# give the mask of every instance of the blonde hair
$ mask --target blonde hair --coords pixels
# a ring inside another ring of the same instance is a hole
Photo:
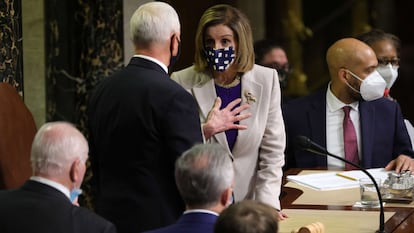
[[[254,54],[252,32],[248,19],[241,11],[229,5],[223,4],[219,4],[207,9],[201,17],[196,33],[195,42],[195,69],[198,71],[204,71],[208,66],[204,52],[204,41],[206,29],[209,27],[222,24],[228,27],[233,31],[237,45],[236,56],[234,63],[237,65],[237,72],[246,72],[252,69],[254,64]]]

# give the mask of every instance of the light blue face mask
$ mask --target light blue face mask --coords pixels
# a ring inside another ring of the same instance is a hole
[[[82,192],[82,190],[78,188],[75,188],[71,190],[70,195],[70,201],[73,202]]]
[[[235,57],[235,52],[232,46],[229,47],[220,49],[215,49],[208,47],[206,47],[204,51],[208,64],[213,67],[214,70],[222,72],[226,70],[233,62]]]

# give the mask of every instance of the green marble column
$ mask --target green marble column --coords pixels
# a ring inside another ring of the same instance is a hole
[[[123,49],[122,2],[106,0],[89,1],[85,0],[74,1],[70,0],[46,0],[46,68],[47,102],[47,121],[64,120],[75,123],[85,134],[86,109],[89,93],[99,80],[107,76],[123,65]]]
[[[65,120],[73,123],[88,137],[86,126],[87,119],[86,112],[90,93],[99,81],[123,66],[123,24],[122,1],[104,0],[89,1],[85,0],[45,0],[46,27],[45,31],[46,49],[46,77],[47,121]],[[85,192],[80,204],[92,208],[89,182],[92,174],[88,168],[82,188]]]
[[[23,82],[22,51],[23,53],[22,44],[22,32],[21,27],[22,23],[21,18],[21,0],[0,0],[0,82],[6,82],[14,86],[21,96],[23,96]]]

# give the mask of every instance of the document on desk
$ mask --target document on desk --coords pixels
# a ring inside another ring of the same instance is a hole
[[[365,173],[360,170],[352,170],[350,171],[346,171],[337,173],[338,176],[342,176],[342,177],[357,181],[358,180],[361,178],[368,178],[368,177]],[[388,174],[392,171],[387,171],[383,168],[373,168],[371,169],[367,169],[368,172],[375,178],[380,178],[382,183],[388,178]]]
[[[353,171],[334,172],[330,171],[305,175],[288,175],[287,178],[290,181],[318,190],[330,190],[339,189],[354,188],[359,186],[358,178],[368,177],[366,174],[359,170],[351,170]],[[366,169],[370,174],[376,178],[381,178],[382,182],[388,177],[388,172],[381,168],[376,168],[374,169]]]

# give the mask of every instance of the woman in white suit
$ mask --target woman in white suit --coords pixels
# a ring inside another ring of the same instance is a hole
[[[194,65],[185,69],[172,74],[172,78],[192,94],[197,101],[205,139],[210,142],[217,142],[224,146],[231,153],[235,169],[234,196],[236,202],[245,199],[254,199],[267,203],[280,211],[280,204],[279,199],[284,161],[285,135],[284,125],[280,105],[281,95],[277,73],[274,69],[254,65],[254,55],[252,33],[248,20],[239,10],[231,6],[222,4],[214,6],[206,10],[200,20],[196,35],[196,49]],[[280,212],[279,217],[281,220],[287,216]]]

